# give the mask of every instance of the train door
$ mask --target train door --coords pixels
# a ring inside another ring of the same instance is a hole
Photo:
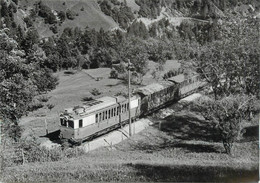
[[[148,102],[148,96],[146,96],[142,98],[141,102],[141,106],[140,111],[141,109],[141,115],[147,114],[148,112],[148,107],[149,109]]]

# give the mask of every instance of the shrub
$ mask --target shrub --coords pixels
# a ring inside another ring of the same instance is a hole
[[[96,88],[94,88],[90,93],[95,96],[97,96],[101,94],[101,92]]]
[[[58,16],[61,22],[62,22],[66,19],[66,15],[63,11],[59,11],[61,12],[58,12]]]
[[[69,9],[66,11],[66,15],[69,20],[74,20],[75,19],[75,15],[76,15],[74,12]]]
[[[47,104],[47,107],[50,111],[53,107],[54,108],[55,105],[53,104]]]
[[[58,32],[58,29],[56,25],[52,26],[51,25],[50,30],[55,34],[59,33]]]
[[[117,79],[118,77],[118,71],[117,71],[114,69],[112,69],[110,73],[110,78],[112,78]]]
[[[42,108],[44,105],[42,103],[38,102],[34,102],[30,104],[29,103],[28,110],[28,111],[32,111],[31,112],[40,109],[38,108]]]
[[[82,101],[90,101],[94,99],[91,97],[84,97],[83,96]]]
[[[66,71],[64,71],[64,74],[69,75],[73,75],[77,72],[70,70]]]
[[[46,96],[47,95],[43,95],[41,96],[37,99],[37,100],[41,102],[47,102],[48,101],[50,97]]]

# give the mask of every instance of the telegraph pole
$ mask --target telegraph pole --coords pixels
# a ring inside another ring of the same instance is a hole
[[[131,93],[130,86],[131,82],[130,84],[131,81],[130,80],[131,76],[129,75],[131,75],[130,70],[130,61],[128,58],[128,96],[129,110],[129,136],[132,136],[131,123],[131,108],[130,110],[131,104],[130,106],[131,98],[130,100],[131,96],[131,94],[130,91]]]

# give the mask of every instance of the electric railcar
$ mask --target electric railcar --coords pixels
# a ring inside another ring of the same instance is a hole
[[[110,97],[106,96],[101,98],[83,103],[83,105],[67,109],[62,113],[60,115],[60,139],[67,139],[74,143],[78,143],[90,139],[117,128],[127,123],[129,116],[129,106],[128,99],[122,96],[116,97]],[[134,96],[130,100],[131,119],[135,121],[135,119],[153,112],[158,109],[174,101],[176,101],[191,94],[206,85],[206,82],[202,81],[198,75],[186,78],[183,74],[181,74],[159,83],[154,83],[138,89],[134,92]]]

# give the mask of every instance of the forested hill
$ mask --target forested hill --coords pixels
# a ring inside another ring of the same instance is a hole
[[[163,19],[167,20],[170,24],[179,26],[183,17],[187,17],[206,20],[210,18],[222,18],[228,16],[228,13],[247,15],[249,13],[255,15],[259,14],[259,1],[255,0],[227,0],[229,1],[221,0],[1,0],[1,4],[2,10],[1,15],[6,18],[0,22],[6,24],[8,28],[14,21],[16,25],[20,25],[25,30],[34,27],[37,31],[40,37],[60,36],[65,28],[73,28],[77,27],[84,31],[86,26],[92,29],[98,30],[103,27],[104,31],[118,29],[126,31],[131,29],[133,23],[142,22],[148,30],[154,31],[155,27],[154,22],[158,22]]]

